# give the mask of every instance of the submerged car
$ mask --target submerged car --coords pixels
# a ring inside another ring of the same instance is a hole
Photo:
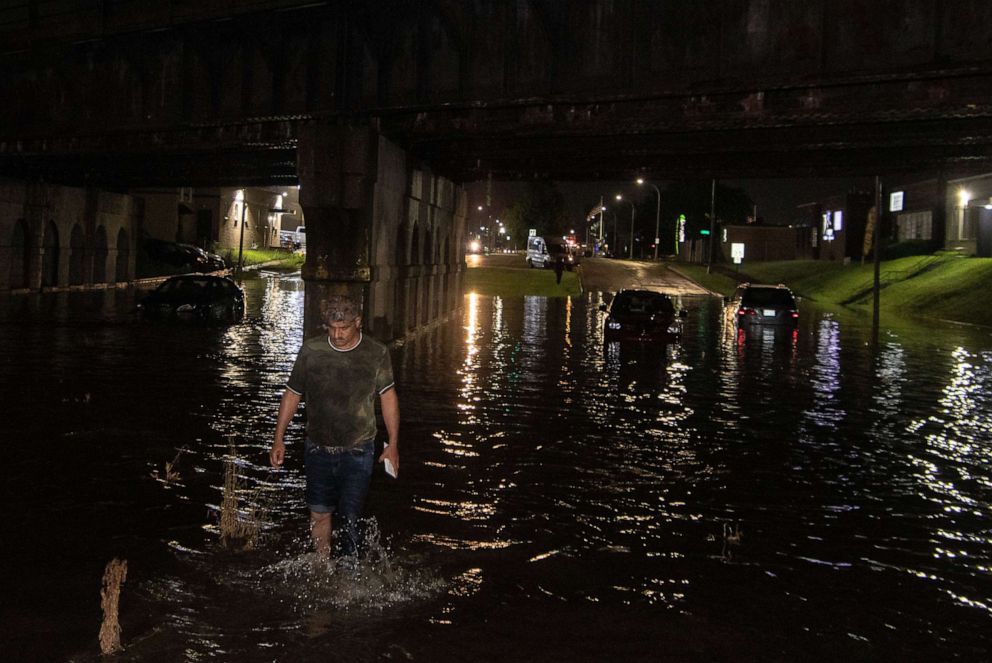
[[[756,325],[797,326],[799,316],[795,296],[785,285],[770,285],[745,283],[739,286],[732,297],[728,301],[731,311],[738,327]]]
[[[203,273],[223,270],[227,267],[223,258],[216,254],[208,252],[194,245],[167,241],[152,238],[145,240],[143,247],[146,255],[152,260],[184,270]]]
[[[169,319],[234,322],[243,318],[245,311],[245,298],[243,289],[227,277],[199,274],[188,274],[169,278],[138,303],[138,309],[142,317],[153,319]]]
[[[666,343],[676,341],[681,335],[681,321],[688,313],[683,309],[676,310],[672,298],[663,293],[643,290],[621,290],[615,296],[609,306],[603,305],[599,308],[607,313],[604,325],[604,341],[608,343],[616,341],[629,341]]]
[[[183,244],[178,244],[191,258],[191,263],[194,270],[199,272],[220,271],[227,268],[225,261],[220,255],[208,252],[201,248],[193,245]]]

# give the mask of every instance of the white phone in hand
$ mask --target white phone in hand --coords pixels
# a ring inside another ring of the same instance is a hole
[[[384,468],[386,473],[393,478],[397,478],[397,472],[390,459],[386,458],[384,461]],[[389,444],[385,444],[383,449],[388,448]]]

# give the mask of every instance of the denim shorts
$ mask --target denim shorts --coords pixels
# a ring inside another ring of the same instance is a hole
[[[320,447],[307,440],[305,444],[305,473],[306,479],[305,500],[310,510],[316,513],[335,513],[349,520],[356,520],[361,517],[368,491],[374,465],[374,441],[370,440],[348,449]]]

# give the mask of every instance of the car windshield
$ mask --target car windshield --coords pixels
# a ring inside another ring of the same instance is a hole
[[[792,295],[788,290],[779,288],[752,288],[745,291],[742,298],[742,304],[747,306],[758,307],[795,308],[795,303]]]
[[[183,278],[169,280],[163,283],[158,289],[160,293],[164,294],[184,296],[195,296],[203,293],[212,286],[212,281],[204,279],[198,279]]]
[[[674,307],[672,301],[668,297],[661,295],[646,295],[622,294],[617,297],[612,306],[612,310],[617,313],[626,314],[626,313],[637,314],[674,313]]]

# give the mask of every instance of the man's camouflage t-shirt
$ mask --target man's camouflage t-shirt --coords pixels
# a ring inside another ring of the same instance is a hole
[[[326,335],[305,341],[297,357],[287,384],[288,389],[305,398],[307,417],[307,437],[314,445],[334,447],[353,447],[376,436],[376,425],[374,395],[384,393],[394,387],[390,355],[387,348],[379,342],[362,334],[356,347],[349,350],[339,350],[333,347]]]

